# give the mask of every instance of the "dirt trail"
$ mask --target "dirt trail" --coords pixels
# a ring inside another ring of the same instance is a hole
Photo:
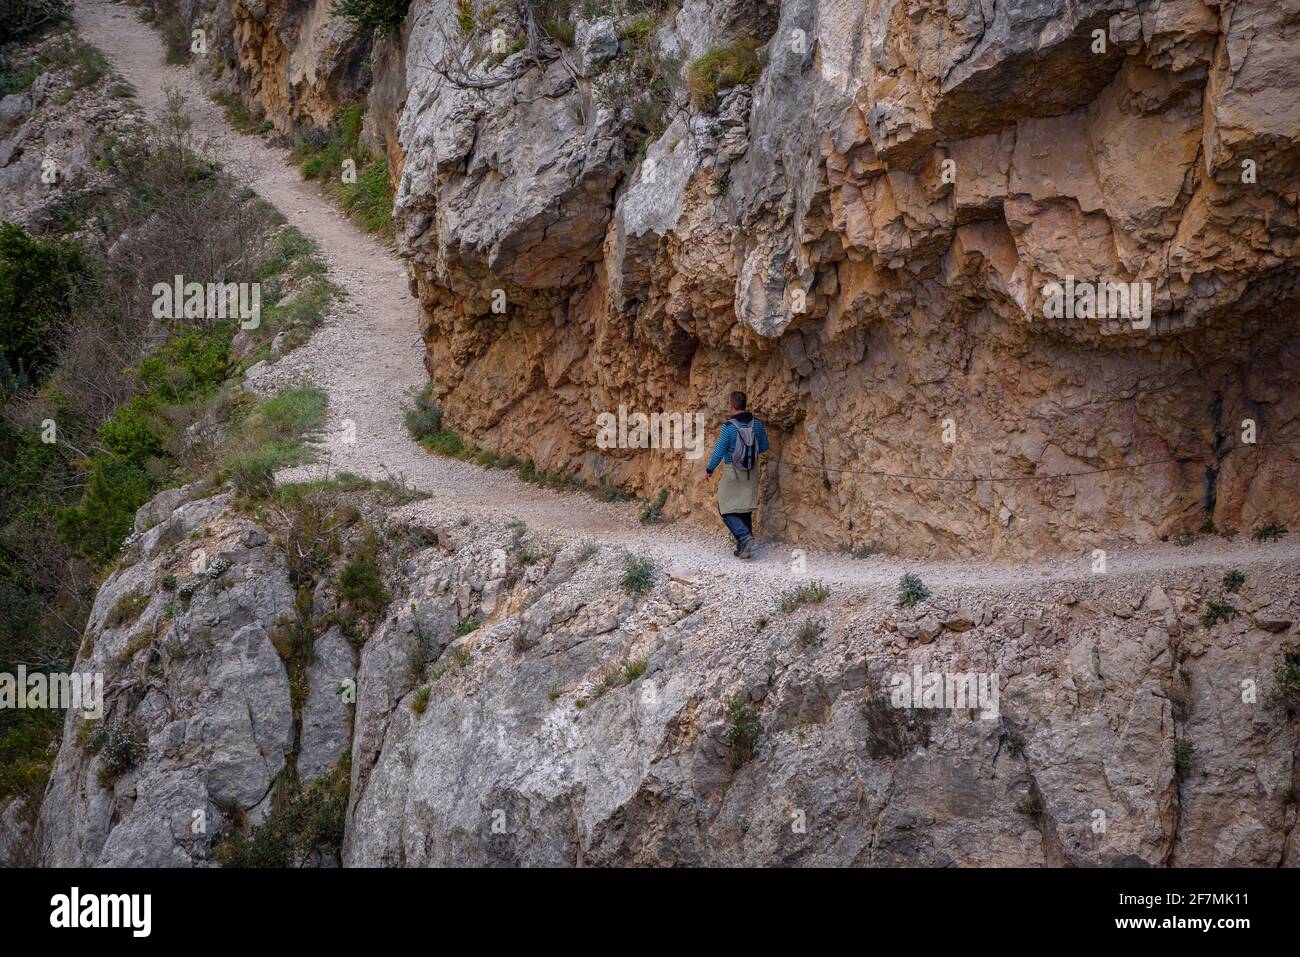
[[[83,37],[101,50],[138,92],[141,105],[154,117],[165,111],[168,88],[182,92],[198,138],[220,162],[283,212],[290,222],[318,244],[333,281],[346,290],[346,300],[306,345],[284,357],[255,381],[259,389],[307,380],[328,391],[330,418],[322,463],[280,476],[297,479],[343,470],[374,478],[397,477],[432,496],[410,508],[433,515],[467,514],[487,518],[522,518],[534,529],[565,538],[586,538],[652,555],[660,564],[686,574],[743,573],[747,588],[758,584],[764,592],[790,586],[792,544],[769,545],[759,560],[744,565],[732,558],[726,532],[686,523],[641,528],[634,506],[599,503],[585,493],[548,491],[519,481],[513,475],[431,455],[410,438],[402,422],[402,403],[426,381],[418,304],[410,294],[404,264],[391,250],[348,220],[314,183],[302,181],[286,150],[234,131],[188,67],[166,65],[161,40],[130,8],[104,0],[76,0],[76,20]],[[1047,583],[1092,578],[1091,556],[1022,565],[983,561],[931,562],[882,557],[853,560],[842,554],[807,552],[805,574],[854,591],[892,590],[903,571],[916,571],[928,584],[949,590],[974,588],[1005,594]],[[1108,575],[1134,575],[1190,568],[1293,561],[1300,557],[1300,535],[1270,546],[1209,540],[1181,548],[1170,545],[1118,550],[1108,556]],[[356,443],[342,444],[343,422],[355,422]]]

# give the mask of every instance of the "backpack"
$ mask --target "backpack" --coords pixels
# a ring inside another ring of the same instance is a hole
[[[731,463],[736,470],[750,470],[755,466],[756,454],[754,436],[754,424],[756,420],[751,417],[748,423],[742,423],[733,418],[729,420],[736,432],[736,441],[731,456]]]

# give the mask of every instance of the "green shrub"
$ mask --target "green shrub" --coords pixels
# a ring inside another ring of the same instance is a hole
[[[394,194],[387,157],[380,156],[370,160],[358,169],[355,183],[340,183],[340,200],[344,210],[351,214],[369,232],[390,233],[392,229],[392,214]]]
[[[623,577],[621,581],[621,585],[626,594],[640,596],[652,586],[655,569],[655,565],[652,559],[642,556],[629,555],[625,556]]]
[[[330,9],[333,15],[349,20],[360,29],[392,33],[399,29],[406,16],[411,0],[336,0]]]
[[[691,104],[697,110],[712,112],[717,106],[719,92],[738,85],[754,83],[758,79],[766,59],[759,51],[760,43],[754,39],[743,38],[734,41],[727,46],[711,50],[690,62],[687,69],[687,82],[691,97]]]
[[[1206,609],[1201,617],[1201,622],[1204,627],[1209,628],[1220,622],[1225,622],[1231,619],[1237,610],[1230,604],[1216,600],[1208,600]]]
[[[779,602],[780,611],[787,613],[804,604],[820,604],[828,598],[830,593],[828,588],[822,581],[815,580],[783,592]]]
[[[480,623],[478,619],[474,617],[468,617],[460,621],[455,628],[454,632],[457,638],[471,633],[480,627]]]
[[[1259,543],[1270,541],[1278,541],[1288,533],[1288,527],[1274,522],[1260,526],[1253,530],[1252,535],[1252,539]]]
[[[50,26],[65,22],[70,18],[72,11],[72,0],[7,0],[0,8],[0,44],[8,43],[13,40],[34,33]]]
[[[820,621],[810,618],[802,622],[797,632],[797,638],[802,645],[809,646],[817,642],[821,637],[824,630],[824,626]]]
[[[735,696],[727,703],[728,723],[726,739],[731,751],[730,759],[732,768],[736,770],[752,759],[761,733],[761,724],[756,712],[742,696]]]
[[[130,719],[117,719],[112,721],[101,720],[89,737],[88,746],[91,753],[99,756],[102,762],[98,777],[102,786],[108,788],[122,775],[134,768],[145,752],[146,741],[143,731]]]
[[[648,658],[640,658],[628,660],[622,663],[620,670],[620,677],[623,685],[629,684],[641,677],[645,672],[648,665]]]
[[[302,787],[294,783],[282,783],[276,794],[269,817],[247,833],[243,833],[242,814],[233,808],[222,808],[223,816],[235,828],[217,848],[216,859],[225,867],[248,868],[274,868],[303,867],[321,855],[339,864],[345,827],[350,784],[350,767],[346,756],[334,770]]]
[[[341,595],[350,602],[353,608],[359,612],[372,618],[382,613],[389,603],[390,597],[384,586],[377,566],[372,562],[359,558],[350,562],[344,567],[339,580],[339,590]]]
[[[427,685],[418,689],[411,698],[411,709],[417,714],[422,715],[427,709],[431,694],[431,688]]]
[[[670,495],[666,489],[661,489],[655,499],[645,504],[640,515],[640,523],[644,525],[657,523],[661,521],[663,509]]]
[[[924,585],[917,575],[910,573],[901,576],[899,590],[898,607],[912,607],[928,599],[931,595],[930,591]]]
[[[1245,582],[1245,577],[1243,573],[1236,569],[1232,569],[1223,576],[1222,583],[1224,590],[1230,593],[1234,593],[1238,591]]]
[[[88,482],[81,504],[60,510],[57,517],[60,534],[68,543],[94,562],[101,564],[113,559],[133,527],[135,512],[153,495],[153,482],[145,471],[129,462],[115,457],[99,455],[87,461]]]

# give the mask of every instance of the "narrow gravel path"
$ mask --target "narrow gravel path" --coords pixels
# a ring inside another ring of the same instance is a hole
[[[791,545],[770,545],[759,560],[743,565],[731,557],[725,531],[687,523],[641,528],[632,505],[600,503],[582,492],[557,493],[520,482],[513,475],[431,455],[410,438],[402,422],[402,404],[426,381],[418,304],[410,293],[404,264],[391,250],[348,220],[314,183],[302,181],[286,150],[233,130],[189,67],[165,65],[161,39],[128,7],[105,0],[76,0],[76,22],[83,37],[101,50],[138,92],[141,105],[154,117],[164,112],[168,88],[183,93],[197,139],[211,155],[283,212],[290,222],[318,244],[333,281],[346,291],[346,299],[310,342],[281,360],[256,382],[259,389],[295,381],[316,383],[330,395],[330,418],[322,462],[280,476],[295,480],[343,470],[374,478],[398,477],[432,497],[409,508],[433,516],[468,514],[482,518],[522,518],[534,529],[564,539],[586,538],[652,555],[661,565],[689,575],[742,575],[747,587],[771,593],[792,584]],[[892,592],[901,573],[914,570],[929,584],[946,590],[985,590],[996,597],[1044,584],[1093,578],[1090,556],[1022,565],[983,561],[929,562],[882,557],[854,560],[840,554],[808,552],[803,577],[820,578],[849,591]],[[1300,534],[1278,544],[1261,547],[1241,538],[1233,544],[1211,539],[1183,548],[1167,545],[1118,550],[1108,556],[1108,576],[1143,576],[1192,568],[1290,562],[1300,558]],[[356,443],[343,444],[343,422],[355,422]]]

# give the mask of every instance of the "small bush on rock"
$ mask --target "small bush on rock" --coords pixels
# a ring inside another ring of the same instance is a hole
[[[917,575],[910,573],[901,576],[899,595],[897,606],[904,608],[910,608],[928,599],[931,595],[930,591],[924,585]]]

